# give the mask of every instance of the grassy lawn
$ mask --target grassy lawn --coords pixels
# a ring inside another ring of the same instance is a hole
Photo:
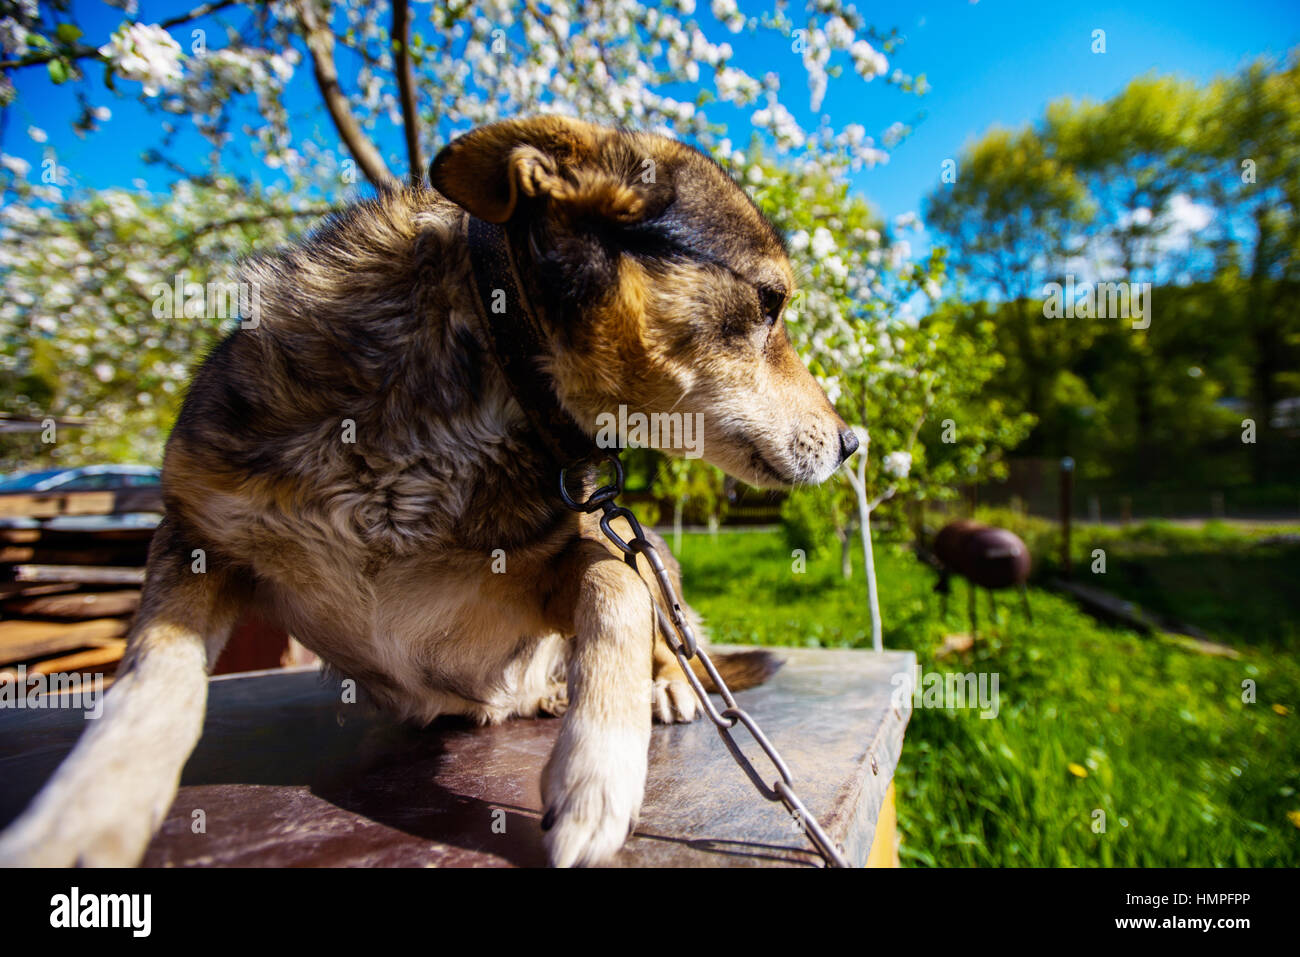
[[[1296,727],[1300,690],[1296,621],[1275,621],[1267,642],[1236,630],[1211,636],[1240,647],[1241,659],[1206,656],[1164,641],[1100,625],[1051,592],[1032,589],[1033,626],[1007,597],[1000,597],[1001,621],[992,626],[982,596],[980,641],[974,651],[933,661],[945,634],[965,631],[965,585],[956,582],[946,619],[941,616],[932,573],[899,544],[876,548],[886,647],[913,649],[927,670],[999,673],[1001,708],[997,718],[981,720],[976,711],[916,710],[909,729],[897,778],[904,864],[945,866],[1300,865],[1300,739]],[[861,564],[849,583],[839,577],[838,554],[809,559],[806,573],[793,574],[790,554],[778,532],[687,534],[682,550],[687,599],[705,616],[715,642],[870,647]],[[1233,621],[1232,592],[1198,597],[1219,620]],[[1243,681],[1254,681],[1256,703],[1243,703]],[[1104,813],[1104,832],[1094,832],[1099,810]],[[1255,578],[1270,572],[1252,567]]]
[[[1071,542],[1076,579],[1119,595],[1164,618],[1194,625],[1212,639],[1238,647],[1251,645],[1280,652],[1300,650],[1300,557],[1300,525],[1253,526],[1210,521],[1197,528],[1152,520],[1124,527],[1077,525]],[[984,510],[980,517],[991,524],[1012,529],[1028,543],[1042,574],[1056,574],[1053,562],[1059,551],[1059,531],[1055,522],[1015,515],[1005,510]],[[1105,574],[1093,574],[1094,554],[1098,547],[1105,552]]]
[[[1115,541],[1108,551],[1107,573],[1096,583],[1168,619],[1184,621],[1206,632],[1208,637],[1238,647],[1255,646],[1283,653],[1300,649],[1300,545],[1269,532],[1243,533],[1220,525],[1199,533],[1156,525],[1138,529],[1139,534]]]

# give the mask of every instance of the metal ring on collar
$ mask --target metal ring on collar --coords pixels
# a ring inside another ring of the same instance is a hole
[[[613,464],[615,475],[613,483],[600,486],[583,502],[574,501],[568,490],[567,483],[569,468],[562,469],[559,478],[559,488],[561,499],[568,508],[581,512],[593,512],[622,493],[624,482],[624,474],[617,450],[606,453],[606,458]]]

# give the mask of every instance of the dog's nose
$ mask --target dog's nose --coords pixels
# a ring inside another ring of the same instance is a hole
[[[841,463],[848,459],[858,448],[860,443],[856,433],[850,428],[845,428],[840,433],[839,437],[841,457],[840,460]]]

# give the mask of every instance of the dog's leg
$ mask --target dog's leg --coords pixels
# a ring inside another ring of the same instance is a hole
[[[201,733],[205,711],[208,669],[229,636],[239,607],[231,575],[215,569],[198,574],[191,569],[191,551],[172,523],[164,519],[151,542],[146,583],[125,658],[98,720],[91,720],[76,746],[29,807],[0,838],[0,864],[43,866],[116,866],[136,864],[175,796],[181,771]]]
[[[650,706],[652,651],[655,629],[653,606],[646,585],[633,570],[598,543],[587,540],[577,544],[560,571],[572,597],[572,633],[576,635],[568,670],[569,704],[557,742],[542,776],[542,792],[546,810],[543,822],[551,862],[556,866],[591,865],[610,857],[621,847],[636,823],[644,793],[651,722]]]
[[[653,656],[652,712],[655,720],[665,724],[694,722],[700,713],[696,697],[676,657],[670,648],[661,631],[657,628]],[[697,628],[696,635],[703,633]]]

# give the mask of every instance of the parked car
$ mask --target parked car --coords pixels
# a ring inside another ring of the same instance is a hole
[[[160,471],[152,466],[136,465],[94,465],[80,467],[19,472],[0,478],[0,495],[100,491],[156,487],[160,486]],[[0,528],[18,528],[39,527],[70,530],[153,527],[161,520],[161,512],[143,512],[126,514],[97,516],[89,515],[62,516],[44,520],[22,517],[0,517]]]

